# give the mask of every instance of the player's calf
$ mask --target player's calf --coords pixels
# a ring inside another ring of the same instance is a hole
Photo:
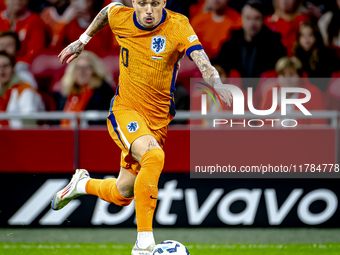
[[[141,159],[140,164],[141,164],[141,168],[136,179],[135,186],[135,200],[137,223],[137,230],[138,232],[136,244],[132,251],[132,255],[150,254],[155,244],[153,233],[152,224],[153,216],[157,201],[158,187],[158,183],[159,177],[164,165],[164,161],[165,157],[163,149],[154,149],[145,153]]]
[[[109,178],[109,179],[102,180],[96,179],[90,179],[86,185],[86,193],[90,195],[95,195],[102,199],[102,200],[121,206],[125,206],[129,205],[132,201],[134,197],[128,198],[122,196],[118,190],[117,185],[117,179],[113,178]]]

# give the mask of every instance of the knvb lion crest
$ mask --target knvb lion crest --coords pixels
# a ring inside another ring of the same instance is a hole
[[[160,54],[160,53],[164,52],[166,45],[166,38],[162,37],[164,36],[157,36],[153,37],[152,40],[151,47],[152,51],[156,53],[156,54]]]
[[[139,125],[136,121],[132,121],[134,122],[130,122],[127,126],[127,130],[128,128],[129,133],[133,133],[135,132],[139,129]]]

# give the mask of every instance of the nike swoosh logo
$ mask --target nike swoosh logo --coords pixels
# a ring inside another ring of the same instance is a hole
[[[152,199],[156,199],[158,198],[154,198],[151,194],[150,198]]]

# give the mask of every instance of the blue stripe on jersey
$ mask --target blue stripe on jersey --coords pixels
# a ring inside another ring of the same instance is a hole
[[[119,95],[119,83],[116,90],[116,94],[114,95]]]
[[[170,115],[174,117],[176,114],[176,110],[173,96],[171,100],[170,99],[170,104],[169,111]]]
[[[118,84],[115,95],[112,99],[110,105],[110,111],[112,111],[114,101],[117,95],[119,95],[119,84]]]
[[[180,57],[176,62],[174,67],[172,79],[171,83],[170,94],[171,96],[175,91],[175,87],[176,79],[178,68],[179,67],[178,63],[180,59]]]
[[[121,139],[120,135],[118,131],[118,127],[117,124],[116,119],[113,113],[111,112],[108,118],[110,120],[115,132],[117,135],[124,148],[126,148],[124,144]]]
[[[155,29],[165,21],[167,14],[166,10],[164,9],[163,8],[163,13],[162,18],[160,23],[154,27],[150,28],[146,28],[139,24],[137,20],[136,14],[134,11],[133,18],[133,19],[135,26],[141,30],[147,31],[151,31]]]
[[[189,58],[192,62],[192,58],[190,56],[191,53],[196,50],[203,50],[203,49],[202,45],[196,45],[192,46],[186,50],[186,54]]]
[[[179,57],[175,64],[173,72],[172,80],[171,82],[170,95],[172,98],[170,100],[169,113],[173,116],[175,116],[176,113],[175,106],[173,99],[174,99],[175,86],[177,75],[177,73],[179,69],[179,61],[183,58]]]
[[[114,96],[111,101],[110,108],[109,110],[112,111],[113,104],[116,96]]]

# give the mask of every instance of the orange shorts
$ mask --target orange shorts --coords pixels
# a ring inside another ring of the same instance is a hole
[[[168,125],[158,130],[152,130],[148,127],[147,123],[143,117],[137,112],[133,110],[118,110],[113,112],[110,112],[107,120],[107,124],[110,135],[115,142],[122,150],[121,157],[121,161],[120,166],[126,169],[130,172],[136,176],[140,169],[140,164],[132,158],[130,154],[131,144],[139,137],[147,135],[151,135],[155,138],[159,145],[163,148],[167,135]]]

